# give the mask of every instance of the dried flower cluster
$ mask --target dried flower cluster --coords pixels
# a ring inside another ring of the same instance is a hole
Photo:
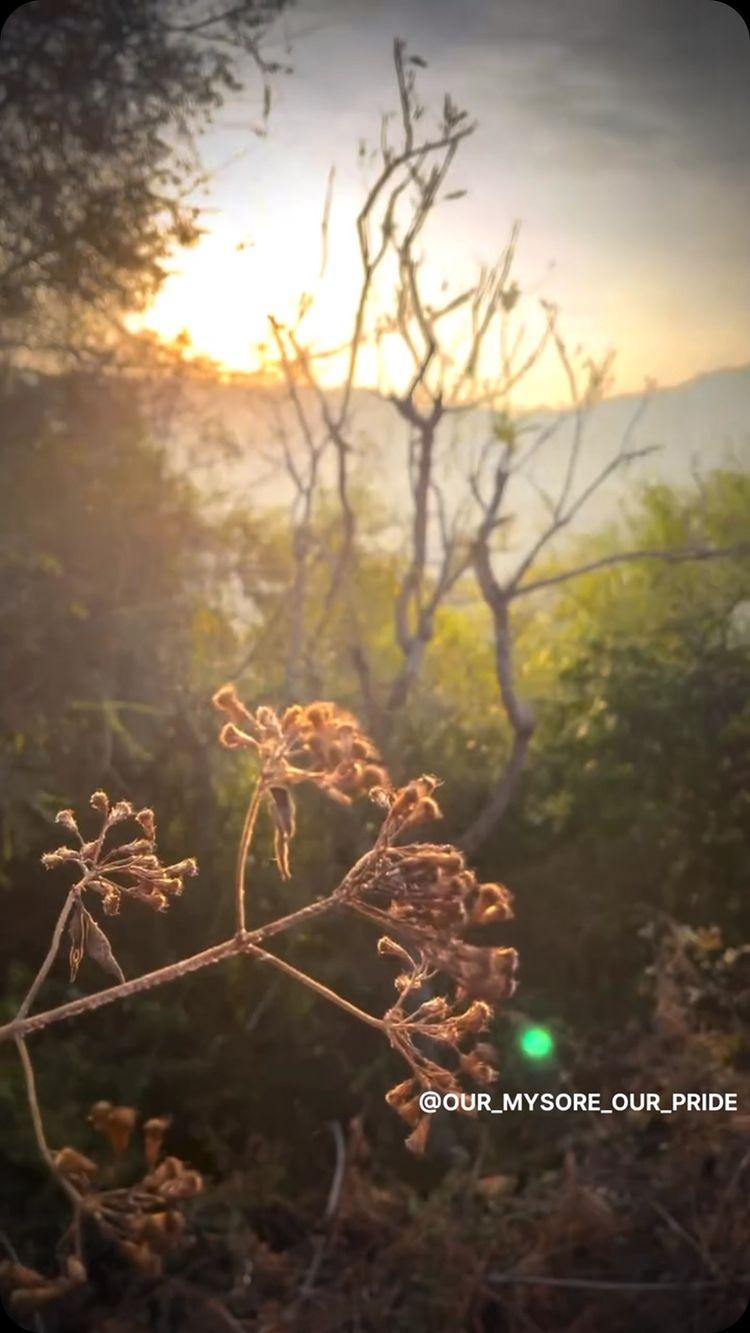
[[[56,822],[74,834],[78,843],[77,847],[63,846],[42,856],[45,868],[54,868],[66,863],[73,863],[79,867],[83,877],[79,887],[93,890],[102,897],[104,911],[111,916],[119,911],[123,895],[137,900],[158,911],[167,910],[171,898],[182,894],[185,878],[197,874],[197,865],[194,859],[188,858],[170,865],[164,865],[157,856],[155,848],[156,832],[154,812],[149,809],[136,810],[127,800],[111,804],[105,792],[97,791],[91,796],[91,806],[101,815],[101,826],[97,837],[90,841],[83,840],[73,810],[61,810],[56,817]],[[111,829],[132,818],[140,828],[141,836],[105,850],[105,841]]]
[[[111,804],[105,792],[97,791],[91,796],[91,804],[101,817],[99,833],[92,841],[84,840],[73,811],[68,808],[57,813],[56,822],[75,836],[78,846],[64,845],[42,856],[42,863],[48,870],[73,863],[82,873],[72,892],[74,897],[68,928],[70,943],[69,957],[71,980],[75,980],[83,957],[88,954],[102,969],[120,981],[125,979],[105,933],[83,903],[83,891],[90,889],[101,897],[104,912],[109,915],[118,914],[123,896],[135,899],[158,911],[166,911],[172,898],[182,893],[185,878],[197,874],[197,865],[194,859],[188,858],[170,865],[163,865],[156,853],[156,827],[154,813],[149,809],[136,810],[127,800]],[[110,831],[129,820],[134,820],[140,829],[140,837],[105,847]]]
[[[484,1000],[474,999],[464,1008],[457,992],[453,1000],[445,996],[428,994],[427,998],[420,1000],[436,971],[426,954],[416,951],[412,952],[386,935],[378,943],[379,953],[395,957],[404,969],[396,978],[397,1002],[385,1016],[391,1042],[411,1067],[411,1076],[391,1089],[385,1099],[412,1130],[405,1144],[412,1152],[422,1153],[426,1146],[431,1120],[419,1107],[419,1093],[426,1089],[442,1092],[462,1093],[462,1077],[486,1087],[497,1078],[497,1053],[489,1043],[476,1041],[486,1030],[493,1015],[492,1006]],[[462,1108],[471,1114],[471,1101]]]
[[[456,846],[403,840],[404,835],[441,817],[435,776],[425,775],[395,790],[375,746],[351,714],[326,701],[288,708],[280,716],[269,707],[248,710],[230,684],[215,694],[213,703],[228,716],[219,738],[226,747],[250,749],[260,762],[240,841],[235,882],[236,932],[230,940],[125,985],[128,994],[239,953],[260,957],[382,1032],[408,1065],[410,1074],[387,1094],[387,1102],[409,1126],[408,1148],[423,1152],[432,1120],[419,1105],[424,1090],[459,1093],[458,1109],[473,1113],[463,1085],[489,1085],[497,1076],[495,1050],[484,1038],[497,1003],[514,992],[517,957],[515,949],[478,945],[463,938],[466,930],[507,920],[512,914],[510,895],[500,883],[481,883]],[[54,960],[66,925],[70,936],[70,971],[73,980],[85,954],[123,983],[123,975],[104,932],[83,902],[87,889],[100,897],[105,914],[116,914],[127,897],[163,912],[198,868],[191,858],[165,865],[157,855],[155,814],[97,791],[90,800],[101,822],[96,837],[85,841],[72,810],[61,810],[56,820],[76,840],[42,857],[48,869],[72,863],[79,872],[60,914],[49,953],[6,1036],[15,1036],[25,1073],[30,1107],[43,1157],[74,1206],[71,1252],[57,1277],[47,1277],[13,1262],[2,1267],[14,1312],[29,1315],[87,1282],[80,1223],[88,1218],[145,1277],[159,1278],[166,1253],[179,1242],[187,1226],[179,1206],[203,1189],[201,1176],[176,1157],[161,1157],[169,1117],[154,1117],[143,1124],[144,1175],[128,1188],[104,1188],[100,1164],[69,1145],[53,1152],[44,1138],[25,1032],[82,1009],[80,1000],[42,1016],[26,1015]],[[290,877],[289,850],[295,831],[294,788],[308,782],[342,805],[365,793],[384,812],[375,842],[327,896],[253,932],[246,931],[244,908],[245,871],[258,811],[265,801],[273,820],[276,858],[282,877]],[[398,961],[397,1000],[380,1019],[369,1013],[261,946],[267,937],[301,919],[335,907],[353,911],[385,928],[377,950]],[[88,1117],[118,1160],[128,1151],[137,1121],[135,1108],[99,1101]],[[130,819],[139,827],[137,837],[112,834]],[[98,1005],[103,994],[116,998],[118,987],[89,998]]]
[[[377,878],[368,887],[373,902],[384,904],[390,916],[405,923],[441,931],[462,929],[469,925],[482,925],[509,919],[512,915],[508,890],[496,883],[479,883],[473,871],[467,868],[463,854],[453,846],[424,843],[387,847],[379,858]]]
[[[47,1276],[23,1264],[10,1260],[0,1262],[0,1285],[9,1292],[8,1305],[11,1312],[20,1317],[33,1317],[40,1310],[86,1284],[88,1276],[85,1266],[75,1255],[69,1254],[57,1275]]]
[[[464,928],[506,920],[513,916],[509,891],[497,883],[480,883],[457,847],[427,843],[396,844],[395,839],[413,826],[441,817],[435,796],[438,780],[427,774],[399,790],[377,789],[370,794],[387,812],[373,850],[364,858],[346,880],[346,903],[351,909],[395,931],[408,942],[408,947],[387,935],[379,939],[379,952],[397,958],[404,968],[395,980],[399,998],[383,1019],[391,1042],[411,1066],[412,1076],[391,1090],[386,1100],[412,1128],[406,1145],[414,1152],[424,1151],[431,1119],[420,1112],[418,1097],[422,1089],[462,1092],[461,1077],[486,1085],[496,1077],[494,1048],[476,1040],[488,1027],[495,1003],[513,994],[518,956],[514,949],[470,944],[460,937]],[[453,984],[453,997],[433,994],[432,982],[437,973],[443,973]]]
[[[171,1122],[169,1115],[146,1120],[142,1126],[143,1150],[147,1170],[140,1179],[126,1188],[100,1188],[96,1182],[106,1169],[70,1145],[54,1153],[54,1168],[72,1184],[81,1197],[82,1215],[94,1218],[102,1235],[114,1244],[119,1254],[145,1276],[156,1278],[162,1274],[165,1258],[187,1235],[187,1222],[180,1206],[203,1190],[202,1175],[174,1156],[162,1156],[163,1138]],[[76,1254],[68,1254],[58,1275],[48,1276],[14,1262],[0,1263],[0,1283],[10,1291],[9,1307],[17,1315],[31,1314],[85,1284],[88,1277],[85,1265]],[[139,1116],[135,1108],[101,1101],[92,1106],[88,1121],[103,1135],[115,1157],[121,1159],[127,1151]]]
[[[289,850],[295,831],[295,802],[290,788],[304,782],[312,783],[339,803],[349,804],[355,796],[389,782],[374,742],[362,732],[356,717],[328,702],[316,702],[305,706],[295,705],[286,709],[280,718],[270,707],[260,706],[252,713],[240,699],[234,686],[227,683],[213,697],[214,705],[230,717],[220,732],[220,742],[228,748],[247,748],[257,752],[261,766],[260,787],[266,798],[274,825],[276,858],[282,878],[290,878]]]
[[[480,883],[472,870],[467,867],[463,853],[454,846],[425,843],[396,844],[395,839],[409,827],[441,816],[434,794],[439,780],[426,774],[396,792],[377,788],[371,795],[387,812],[373,850],[347,879],[347,902],[354,910],[408,936],[429,964],[453,978],[460,998],[483,998],[489,1001],[506,998],[514,990],[517,956],[514,949],[470,945],[461,938],[462,930],[512,918],[511,896],[505,887],[494,882]]]

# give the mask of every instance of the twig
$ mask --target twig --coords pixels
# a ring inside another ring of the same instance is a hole
[[[246,929],[245,906],[245,880],[247,859],[264,790],[263,778],[259,778],[254,788],[244,822],[238,853],[235,880],[235,925],[238,934],[244,934]]]
[[[361,1021],[382,1031],[386,1030],[388,1026],[384,1020],[366,1012],[308,974],[303,972],[284,960],[249,943],[246,936],[244,944],[243,952],[255,956],[258,960],[276,968]]]
[[[673,1232],[689,1245],[701,1260],[705,1267],[718,1277],[717,1268],[710,1254],[703,1248],[698,1240],[680,1224],[664,1206],[656,1200],[651,1200],[651,1207],[666,1223]]]
[[[319,899],[288,915],[250,932],[239,934],[188,958],[52,1009],[11,1021],[0,1028],[0,1042],[43,1030],[53,1025],[175,980],[254,949],[264,940],[331,910],[339,904],[340,898],[334,893],[323,899]]]
[[[321,261],[319,275],[320,279],[325,275],[328,259],[328,243],[329,225],[335,177],[335,165],[332,165],[329,171],[326,188],[323,212],[321,222]]]
[[[700,1290],[729,1286],[744,1286],[750,1283],[750,1275],[688,1282],[676,1281],[628,1281],[587,1278],[568,1278],[512,1273],[489,1274],[486,1279],[490,1293],[493,1285],[532,1285],[573,1289],[622,1291]]]
[[[78,894],[78,886],[70,890],[58,917],[47,954],[31,986],[18,1010],[17,1018],[24,1018],[29,1011],[34,1000],[45,980],[57,955],[65,926],[72,906]]]
[[[69,1180],[59,1170],[46,1140],[36,1087],[33,1068],[26,1044],[22,1037],[16,1035],[15,1042],[19,1055],[24,1075],[28,1103],[35,1137],[39,1153],[56,1181],[73,1205],[76,1212],[80,1212],[82,1197]]]
[[[750,543],[746,542],[723,548],[684,548],[643,550],[615,553],[545,578],[541,578],[512,589],[509,595],[514,599],[532,592],[559,584],[595,571],[621,564],[644,560],[671,563],[699,562],[705,560],[750,555]]]
[[[342,1128],[337,1120],[328,1124],[334,1139],[336,1154],[334,1172],[323,1218],[323,1226],[329,1225],[335,1216],[338,1206],[346,1168],[346,1147]],[[326,1248],[327,1236],[324,1231],[317,1236],[313,1257],[301,1285],[299,1297],[300,1301],[308,1299],[313,1292],[314,1286]]]

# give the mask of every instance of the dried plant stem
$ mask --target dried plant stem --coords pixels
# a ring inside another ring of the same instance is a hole
[[[26,1044],[22,1037],[16,1035],[15,1040],[24,1075],[27,1097],[35,1138],[39,1152],[50,1172],[77,1211],[81,1210],[81,1196],[72,1184],[58,1169],[46,1139],[38,1099],[33,1068]]]
[[[18,1011],[17,1018],[22,1019],[26,1016],[48,974],[58,952],[64,929],[73,904],[78,894],[78,886],[74,886],[68,894],[57,920],[47,954],[35,978]]]
[[[336,992],[309,975],[303,972],[279,957],[247,943],[244,951],[276,968],[361,1021],[382,1031],[387,1031],[387,1025],[384,1020],[368,1013],[347,1000]]]
[[[337,889],[326,898],[319,899],[292,913],[249,932],[245,932],[190,957],[117,985],[49,1010],[14,1020],[0,1027],[0,1042],[43,1030],[66,1019],[78,1016],[175,980],[244,953],[259,952],[257,947],[265,940],[338,907],[343,899]],[[322,988],[328,998],[333,994]]]
[[[486,1289],[490,1295],[494,1294],[493,1287],[501,1285],[533,1286],[606,1291],[665,1291],[700,1290],[731,1285],[746,1285],[750,1279],[749,1275],[688,1282],[666,1280],[642,1281],[635,1281],[607,1279],[558,1277],[545,1275],[540,1276],[512,1273],[492,1273],[486,1276]]]
[[[265,785],[261,776],[255,786],[246,814],[238,851],[235,882],[235,923],[238,934],[244,933],[246,929],[245,902],[245,879],[247,859],[262,798],[265,791]]]

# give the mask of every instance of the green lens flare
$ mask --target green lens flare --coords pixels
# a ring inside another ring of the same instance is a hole
[[[554,1040],[548,1029],[541,1027],[530,1027],[523,1030],[519,1043],[521,1051],[528,1058],[537,1060],[547,1058],[554,1051]]]

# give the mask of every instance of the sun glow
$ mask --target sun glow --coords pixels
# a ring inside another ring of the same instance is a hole
[[[279,377],[279,359],[269,317],[294,327],[303,301],[307,310],[299,326],[299,340],[316,358],[316,378],[325,389],[341,384],[347,373],[348,352],[362,280],[359,254],[350,233],[332,228],[327,263],[322,267],[320,234],[316,229],[300,226],[297,219],[277,215],[249,240],[222,216],[194,247],[174,255],[169,274],[148,311],[130,320],[131,329],[149,331],[168,344],[178,339],[187,344],[186,356],[209,359],[221,373]],[[379,340],[365,339],[358,354],[354,383],[385,392],[403,392],[413,376],[415,363],[399,335],[386,333]],[[564,401],[560,367],[542,359],[517,387],[513,397],[518,408]],[[460,365],[469,345],[468,316],[448,316],[456,322],[450,337],[456,367]],[[466,265],[460,273],[437,248],[442,270],[452,271],[451,291],[467,287],[476,276]],[[394,274],[386,273],[372,303],[378,313],[392,307]],[[480,380],[493,380],[497,349],[489,338],[480,363]],[[438,303],[445,301],[446,284],[435,269],[432,298]],[[536,329],[527,330],[531,344],[542,328],[539,315]]]
[[[268,317],[272,316],[283,322],[295,320],[301,294],[309,289],[310,274],[315,273],[316,257],[303,242],[290,247],[284,229],[260,242],[250,242],[225,222],[214,227],[194,248],[180,252],[173,260],[169,276],[146,313],[130,323],[132,327],[146,329],[167,342],[186,335],[193,353],[216,362],[221,369],[236,372],[257,373],[276,360]],[[316,336],[323,344],[340,339],[350,303],[346,282],[328,279],[324,319],[322,304],[316,311]]]

